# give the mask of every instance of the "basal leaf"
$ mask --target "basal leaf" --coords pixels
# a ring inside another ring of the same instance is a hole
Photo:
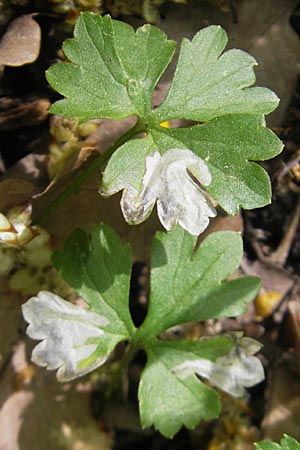
[[[257,64],[254,58],[241,50],[233,49],[222,53],[227,43],[227,34],[220,26],[210,26],[198,32],[191,41],[183,38],[178,62],[172,85],[166,98],[162,105],[156,109],[155,114],[161,122],[173,118],[182,118],[200,121],[207,121],[223,115],[237,113],[269,113],[275,109],[279,101],[276,95],[268,89],[259,87],[247,88],[255,83],[255,75],[252,67]]]
[[[122,245],[118,236],[112,229],[104,225],[95,226],[91,237],[81,230],[74,231],[66,242],[62,250],[56,252],[53,257],[54,264],[60,274],[88,304],[91,310],[100,314],[109,320],[106,331],[128,337],[134,330],[128,306],[128,296],[132,261],[131,256],[131,251],[128,245]]]
[[[193,374],[184,379],[172,371],[175,366],[180,364],[187,359],[197,359],[200,355],[205,359],[213,360],[228,353],[232,347],[232,341],[224,337],[217,337],[208,340],[169,342],[154,341],[147,349],[147,364],[143,371],[139,387],[139,404],[141,421],[144,428],[153,426],[169,439],[175,435],[183,425],[192,429],[203,419],[210,419],[218,416],[221,406],[217,393],[200,382]]]
[[[150,303],[147,316],[139,331],[144,336],[155,336],[167,328],[181,323],[218,317],[235,316],[245,311],[245,303],[253,299],[261,285],[256,277],[247,277],[231,281],[223,281],[235,271],[239,265],[242,257],[242,240],[238,232],[219,232],[210,234],[203,242],[198,250],[193,254],[195,240],[186,232],[177,226],[173,231],[167,234],[163,233],[157,233],[152,247]]]
[[[136,31],[129,25],[119,21],[113,20],[108,16],[103,17],[87,12],[80,15],[74,31],[74,39],[66,40],[63,46],[63,50],[70,62],[56,64],[47,71],[47,80],[56,90],[68,99],[55,102],[50,112],[84,120],[103,117],[115,119],[120,119],[134,114],[142,116],[150,111],[152,94],[156,84],[169,62],[173,54],[175,45],[174,41],[167,41],[165,34],[157,28],[150,25],[145,25]]]

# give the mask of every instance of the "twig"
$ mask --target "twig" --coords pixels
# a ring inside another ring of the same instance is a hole
[[[300,197],[298,197],[295,209],[292,215],[291,221],[287,230],[277,249],[272,253],[268,259],[271,264],[283,266],[285,265],[288,255],[289,255],[293,240],[299,223],[300,215]]]

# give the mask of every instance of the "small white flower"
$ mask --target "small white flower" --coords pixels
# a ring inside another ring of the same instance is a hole
[[[186,149],[170,149],[162,157],[158,151],[146,158],[146,170],[143,179],[142,188],[139,193],[131,184],[124,185],[124,190],[121,202],[121,206],[125,220],[129,223],[137,224],[143,222],[151,213],[156,201],[157,205],[158,216],[162,224],[167,230],[171,230],[177,223],[193,235],[197,235],[204,231],[209,223],[209,218],[215,216],[216,212],[206,193],[199,185],[208,186],[211,182],[211,175],[205,162],[191,151]],[[110,195],[118,190],[114,189],[105,194]]]
[[[59,369],[57,373],[57,379],[60,381],[68,381],[78,377],[87,373],[103,364],[106,360],[107,356],[99,356],[93,354],[97,347],[99,341],[105,332],[100,327],[107,325],[108,321],[105,317],[78,306],[74,305],[47,291],[41,291],[37,297],[30,298],[22,307],[23,315],[28,324],[27,333],[32,339],[43,340],[34,349],[32,353],[32,361],[41,366],[46,366],[48,370]],[[81,364],[86,360],[88,364]]]
[[[259,359],[252,355],[261,349],[261,344],[250,338],[243,337],[237,339],[237,343],[228,355],[223,357],[218,358],[215,362],[205,359],[199,359],[187,361],[173,368],[173,373],[176,373],[180,378],[185,378],[193,373],[197,374],[201,377],[208,380],[213,384],[234,397],[242,397],[245,393],[245,387],[250,387],[255,385],[264,380],[264,371],[261,363]]]

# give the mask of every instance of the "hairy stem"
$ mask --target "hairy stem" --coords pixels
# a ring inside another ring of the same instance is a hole
[[[138,134],[145,130],[138,121],[137,124],[132,128],[125,133],[110,146],[105,153],[100,155],[87,167],[85,171],[81,173],[67,186],[65,190],[56,197],[46,208],[39,216],[34,219],[33,225],[41,224],[47,220],[62,203],[63,203],[78,190],[78,188],[92,176],[111,156],[119,147]]]

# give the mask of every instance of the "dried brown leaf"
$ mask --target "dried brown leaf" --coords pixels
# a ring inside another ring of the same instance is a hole
[[[239,20],[238,24],[231,24],[229,30],[229,46],[240,48],[248,52],[256,58],[258,65],[255,71],[257,78],[257,84],[268,87],[274,91],[281,100],[279,106],[268,118],[268,123],[273,126],[277,126],[281,125],[295,87],[300,68],[300,43],[299,38],[290,23],[290,18],[293,11],[298,4],[297,0],[254,0],[250,1],[244,1],[237,5],[238,18]]]
[[[27,14],[19,17],[12,22],[3,36],[0,43],[0,64],[10,66],[21,66],[32,62],[36,60],[39,54],[41,39],[41,30],[39,25],[33,18],[33,14]]]
[[[46,119],[48,115],[48,110],[50,106],[49,100],[45,98],[31,99],[27,100],[20,98],[11,99],[11,98],[4,97],[0,99],[0,130],[8,130],[31,126],[37,125]]]
[[[289,434],[300,441],[300,428],[299,424],[300,410],[300,380],[299,375],[292,367],[292,360],[288,365],[286,360],[283,364],[269,370],[268,392],[268,397],[266,407],[265,416],[262,423],[262,429],[264,434],[263,438],[275,441],[279,441],[283,433]]]
[[[14,206],[19,205],[26,202],[30,199],[33,192],[33,185],[29,182],[22,179],[16,178],[10,178],[0,182],[0,211],[2,212]]]

